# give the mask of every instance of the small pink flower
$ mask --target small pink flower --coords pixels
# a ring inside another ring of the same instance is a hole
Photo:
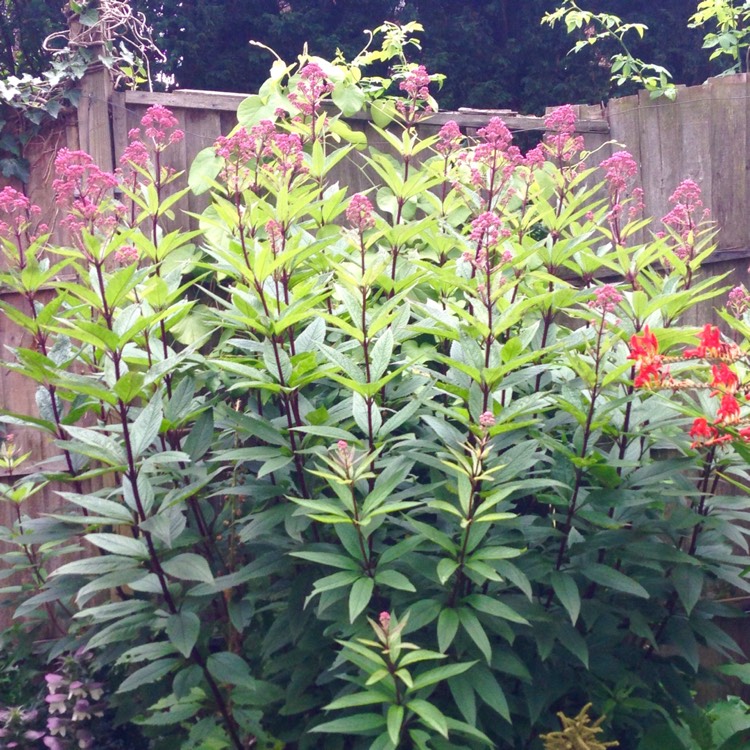
[[[300,78],[294,91],[289,94],[289,101],[305,115],[312,116],[318,110],[323,99],[333,90],[334,86],[327,78],[321,67],[315,63],[309,63],[300,70]]]
[[[622,194],[627,190],[636,176],[638,171],[637,163],[630,153],[626,151],[618,151],[600,164],[600,167],[605,170],[605,177],[611,194]]]
[[[496,421],[494,416],[491,411],[485,411],[480,415],[479,419],[479,423],[480,427],[484,429],[488,429],[495,425]]]
[[[124,245],[115,252],[114,257],[115,261],[120,265],[124,266],[136,263],[139,259],[139,252],[137,248],[131,245]]]
[[[67,711],[67,695],[60,693],[53,693],[44,698],[48,705],[48,710],[50,714],[58,713],[63,714]]]
[[[141,120],[141,124],[145,131],[146,137],[152,140],[155,149],[160,152],[169,145],[180,142],[184,137],[184,131],[178,129],[179,122],[172,112],[162,105],[152,105]]]
[[[750,307],[750,294],[744,285],[740,285],[733,288],[730,292],[727,298],[726,308],[731,312],[731,314],[738,318],[742,317],[743,313]]]
[[[484,212],[474,219],[471,224],[470,239],[485,248],[493,248],[499,241],[501,233],[501,221],[499,217],[492,212]]]
[[[346,210],[346,218],[351,225],[361,233],[375,226],[375,218],[373,214],[373,206],[369,199],[364,194],[358,193],[352,197]]]
[[[589,307],[600,310],[605,313],[614,311],[623,298],[621,294],[617,291],[615,287],[609,284],[605,284],[595,290],[595,298],[589,302]]]
[[[424,65],[419,65],[409,71],[399,85],[400,90],[404,91],[411,99],[427,100],[429,97],[429,91],[430,77]]]
[[[378,619],[381,626],[383,630],[387,632],[389,628],[391,620],[391,616],[389,612],[383,610],[379,615]]]
[[[284,231],[282,225],[277,221],[271,218],[265,225],[266,232],[274,255],[277,255],[283,251],[284,241]]]
[[[444,124],[439,133],[439,139],[435,147],[436,151],[446,156],[459,148],[463,138],[463,136],[458,125],[455,121],[451,120]]]

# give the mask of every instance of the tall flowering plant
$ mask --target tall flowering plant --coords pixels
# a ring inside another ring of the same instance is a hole
[[[554,715],[578,716],[589,701],[624,748],[691,692],[702,644],[729,654],[737,647],[713,621],[730,610],[707,594],[717,580],[745,590],[744,563],[730,552],[744,540],[745,497],[723,497],[722,476],[744,491],[744,321],[730,315],[738,344],[709,327],[700,334],[679,325],[680,316],[720,293],[717,280],[699,274],[711,237],[693,186],[682,186],[661,236],[647,232],[633,157],[617,152],[598,171],[589,167],[571,106],[549,114],[540,146],[522,154],[502,120],[494,117],[470,139],[454,121],[426,138],[434,75],[403,58],[409,41],[389,26],[384,47],[349,63],[302,56],[298,65],[275,64],[270,81],[238,111],[238,126],[197,157],[188,176],[189,188],[211,197],[197,231],[164,231],[183,189],[162,156],[180,137],[179,122],[162,108],[148,111],[116,175],[104,176],[82,155],[60,157],[59,205],[72,218],[68,246],[50,245],[31,208],[11,197],[2,243],[9,267],[0,279],[30,303],[27,311],[2,308],[34,340],[5,365],[39,384],[39,414],[3,413],[12,426],[39,429],[55,442],[65,460],[40,478],[65,482],[60,513],[38,519],[14,485],[2,489],[4,499],[20,502],[20,519],[5,537],[33,556],[58,544],[79,554],[50,572],[45,562],[18,615],[53,613],[67,645],[88,650],[109,673],[119,720],[136,722],[157,748],[280,746],[346,748],[537,748],[555,727]],[[343,120],[368,98],[388,155]],[[357,160],[375,187],[355,192],[337,175],[343,160]],[[361,77],[366,56],[395,63],[393,80]],[[43,286],[64,270],[55,299],[44,297]],[[739,293],[733,291],[732,310],[745,310]]]

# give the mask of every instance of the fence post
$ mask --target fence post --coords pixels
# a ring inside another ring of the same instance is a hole
[[[103,170],[110,171],[114,169],[112,136],[110,124],[110,101],[114,88],[110,73],[99,60],[90,64],[80,83],[80,97],[78,109],[79,148],[92,156],[96,164]],[[75,40],[77,33],[80,33],[80,23],[75,15],[70,21],[71,41]],[[99,45],[86,44],[95,55],[103,49]]]

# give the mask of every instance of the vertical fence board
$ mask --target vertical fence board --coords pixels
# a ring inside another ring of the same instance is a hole
[[[711,81],[711,116],[707,124],[710,130],[712,163],[712,184],[710,205],[713,219],[718,222],[720,229],[720,244],[723,249],[733,249],[748,246],[745,230],[747,213],[746,166],[747,155],[744,151],[747,139],[746,88],[744,76],[728,76]]]

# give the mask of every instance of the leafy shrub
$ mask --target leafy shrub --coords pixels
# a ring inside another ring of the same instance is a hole
[[[713,237],[694,188],[683,185],[659,236],[642,220],[635,162],[623,152],[590,169],[569,106],[549,115],[544,142],[524,156],[501,120],[493,119],[470,141],[453,122],[429,137],[419,127],[432,110],[431,75],[402,56],[407,33],[388,26],[385,45],[348,64],[301,56],[298,67],[276,62],[269,82],[239,109],[239,127],[197,158],[189,176],[191,189],[211,195],[197,231],[164,229],[185,190],[161,157],[182,135],[171,112],[154,106],[132,137],[119,178],[102,172],[82,152],[60,152],[56,188],[71,242],[52,248],[26,198],[0,192],[7,269],[1,281],[28,301],[25,310],[2,307],[34,344],[16,348],[9,367],[37,384],[38,415],[4,412],[6,424],[42,430],[60,448],[64,469],[24,478],[17,523],[4,537],[21,553],[53,555],[76,544],[79,556],[50,571],[46,561],[16,613],[26,618],[51,606],[64,629],[52,652],[85,647],[118,679],[119,721],[136,721],[159,748],[247,747],[416,748],[541,747],[540,734],[554,730],[556,710],[573,717],[590,701],[622,748],[632,748],[660,713],[690,704],[702,644],[726,653],[738,650],[713,619],[732,611],[707,595],[713,581],[748,589],[743,573],[745,497],[726,494],[724,480],[746,489],[743,414],[714,415],[708,380],[694,360],[670,355],[695,342],[695,330],[677,325],[682,314],[720,294],[720,279],[698,276]],[[66,482],[65,511],[37,518],[20,510],[50,480]],[[389,152],[378,151],[342,119],[366,105]],[[373,190],[353,195],[334,175],[344,160],[355,160],[373,181]],[[690,423],[707,417],[732,439],[710,445],[687,434]],[[394,80],[362,77],[366,63],[391,61]],[[744,350],[748,323],[726,314]],[[745,390],[745,365],[735,356],[736,392]],[[56,296],[46,302],[42,290],[64,271]],[[693,387],[675,390],[664,378],[678,379],[690,373]],[[725,355],[709,348],[701,356],[717,365]]]

